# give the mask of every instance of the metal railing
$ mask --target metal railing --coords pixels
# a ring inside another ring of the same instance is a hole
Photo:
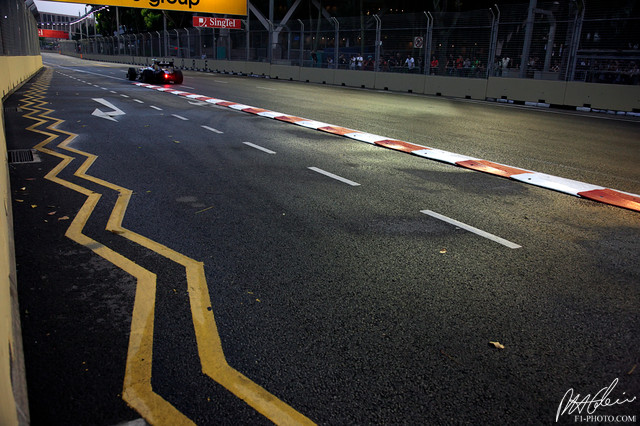
[[[244,21],[243,30],[190,28],[106,37],[96,37],[78,42],[63,42],[62,52],[70,54],[82,52],[110,55],[161,56],[190,59],[197,58],[254,61],[296,66],[347,69],[380,72],[395,72],[478,78],[493,76],[567,81],[571,80],[628,84],[639,84],[640,51],[637,44],[625,44],[623,33],[633,38],[640,26],[637,18],[609,14],[608,10],[597,11],[596,16],[585,16],[586,7],[582,0],[565,2],[539,2],[534,9],[526,4],[457,13],[425,13],[376,15],[343,18],[324,16],[319,19],[289,21],[284,25],[254,21]]]

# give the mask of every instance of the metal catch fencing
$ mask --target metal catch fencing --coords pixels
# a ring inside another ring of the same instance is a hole
[[[0,3],[0,55],[7,56],[28,56],[41,54],[38,39],[37,22],[32,14],[26,6],[24,1],[18,0],[2,0]]]
[[[379,72],[395,72],[478,78],[493,76],[555,80],[638,84],[640,79],[639,20],[628,13],[595,8],[588,15],[583,1],[538,2],[534,9],[527,4],[511,5],[460,13],[441,13],[387,14],[337,18],[323,14],[318,19],[294,20],[279,24],[256,20],[244,21],[242,30],[201,28],[190,28],[106,37],[97,37],[62,44],[63,53],[87,52],[110,55],[157,56],[191,59],[202,58],[253,61],[295,66],[346,69]]]

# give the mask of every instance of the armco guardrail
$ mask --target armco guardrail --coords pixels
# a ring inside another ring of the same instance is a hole
[[[21,338],[20,319],[17,296],[17,283],[13,239],[13,227],[11,195],[9,177],[7,147],[4,128],[4,115],[0,121],[0,202],[3,206],[0,218],[0,378],[0,425],[29,425],[29,416]],[[0,107],[2,107],[4,99],[18,87],[41,69],[43,59],[39,56],[0,56],[0,68],[5,74],[0,83],[1,94]]]
[[[512,78],[506,77],[472,78],[401,73],[393,73],[291,66],[271,64],[263,62],[173,58],[177,66],[187,69],[206,71],[235,73],[264,76],[271,78],[342,86],[367,88],[459,98],[482,100],[489,99],[521,103],[547,104],[569,108],[587,108],[610,111],[640,113],[640,85],[626,85]],[[151,58],[114,55],[85,54],[82,58],[95,60],[136,65],[148,64]]]

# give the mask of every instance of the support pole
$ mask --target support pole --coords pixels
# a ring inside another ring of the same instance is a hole
[[[164,31],[163,35],[164,39],[164,54],[165,58],[168,57],[168,45],[167,47],[168,41],[167,23],[166,16],[166,12],[163,11],[163,23]]]
[[[380,71],[380,47],[382,43],[381,38],[381,20],[378,15],[374,14],[374,17],[376,21],[376,29],[375,52],[375,64],[374,68],[375,72]]]
[[[187,28],[185,28],[185,30],[187,34],[187,56],[190,60],[191,58],[191,53],[190,40],[190,36],[189,29]]]
[[[156,32],[158,35],[158,40],[159,46],[158,53],[158,57],[161,56],[162,56],[162,48],[161,44],[162,36],[161,36],[159,31],[156,31]],[[153,57],[153,53],[152,51],[152,55]]]
[[[338,67],[339,45],[339,24],[338,20],[334,17],[331,17],[332,20],[335,26],[334,48],[334,68],[337,69]]]
[[[177,35],[177,49],[176,60],[178,56],[184,58],[184,56],[181,51],[180,42],[180,35],[178,31],[178,29],[174,29]]]
[[[274,24],[273,26],[274,18],[274,0],[269,0],[269,16],[268,20],[269,24],[269,44],[268,46],[269,50],[268,55],[268,59],[270,64],[272,63],[273,55],[274,48],[276,44],[276,40],[274,40]]]
[[[520,78],[526,78],[527,74],[531,43],[532,39],[533,29],[535,17],[535,11],[537,3],[537,0],[530,0],[528,12],[528,16],[526,22],[525,36],[521,58],[520,71]]]
[[[269,38],[267,56],[267,58],[270,65],[272,62],[274,46],[273,41],[273,24],[271,20],[268,20],[268,24],[269,28],[268,30],[269,34],[268,38]]]
[[[430,67],[432,52],[432,37],[433,25],[434,21],[431,13],[426,11],[422,13],[424,13],[427,19],[427,30],[425,38],[425,49],[424,72],[426,75],[430,75]]]
[[[495,59],[497,47],[497,41],[499,25],[500,15],[500,11],[496,3],[493,8],[489,8],[492,14],[492,24],[490,44],[490,48],[487,67],[487,77],[494,75]]]
[[[304,62],[304,24],[302,20],[298,19],[298,23],[299,22],[301,27],[300,34],[300,61],[299,66],[302,67]]]
[[[250,59],[250,19],[247,19],[245,23],[246,39],[246,60],[249,61]]]
[[[548,37],[544,66],[543,71],[548,72],[550,68],[553,54],[553,47],[554,43],[557,24],[554,16],[550,14],[549,18],[550,26]]]
[[[569,68],[564,80],[568,81],[572,81],[575,79],[575,75],[577,63],[577,54],[581,36],[586,6],[584,0],[580,0],[577,2],[577,8],[571,40],[570,50],[568,58]]]

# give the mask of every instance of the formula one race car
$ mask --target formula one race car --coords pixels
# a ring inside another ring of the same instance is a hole
[[[170,83],[179,84],[183,83],[183,74],[179,69],[175,69],[173,61],[161,61],[153,59],[153,66],[142,67],[137,70],[132,67],[129,68],[127,74],[127,78],[132,81],[138,80],[144,83],[155,84],[166,84]]]

